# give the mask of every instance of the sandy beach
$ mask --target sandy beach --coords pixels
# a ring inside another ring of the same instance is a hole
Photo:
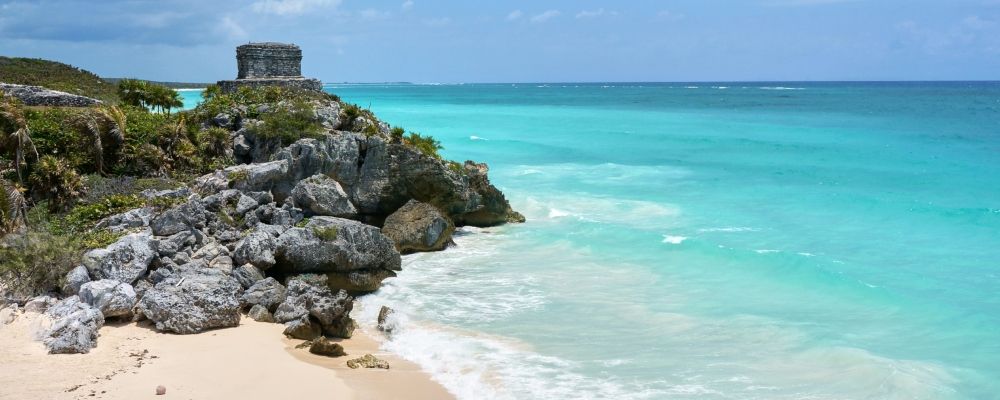
[[[358,329],[352,339],[340,341],[349,356],[336,358],[317,356],[295,347],[302,341],[286,339],[282,334],[283,325],[259,323],[245,317],[239,327],[212,331],[194,335],[178,335],[159,333],[146,324],[109,324],[101,329],[98,347],[87,354],[49,355],[41,343],[32,339],[32,334],[42,323],[34,313],[21,315],[9,325],[0,326],[0,389],[0,399],[105,399],[109,400],[156,399],[268,399],[318,395],[336,399],[449,399],[454,397],[413,364],[378,350],[378,342]],[[346,360],[370,353],[389,361],[391,370],[352,370],[346,366]],[[167,389],[165,396],[154,395],[159,384]]]

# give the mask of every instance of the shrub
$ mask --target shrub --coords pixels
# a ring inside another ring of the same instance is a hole
[[[63,217],[58,220],[56,231],[60,233],[79,233],[88,231],[101,219],[133,209],[144,206],[146,201],[135,195],[125,195],[117,194],[109,196],[91,204],[87,204],[79,205],[75,207]]]
[[[230,132],[222,128],[213,127],[208,129],[198,131],[196,141],[198,144],[200,152],[207,158],[217,158],[226,156],[228,152],[232,147],[232,141]]]
[[[330,242],[336,240],[337,238],[338,231],[336,226],[330,226],[328,227],[313,227],[312,230],[315,236],[316,236],[323,241]]]
[[[25,221],[26,202],[20,191],[10,182],[4,179],[0,178],[0,236],[15,231],[23,225]]]
[[[249,130],[259,138],[280,140],[281,145],[288,145],[302,138],[313,137],[318,137],[323,129],[320,123],[316,118],[312,105],[304,101],[298,100],[286,105],[279,106],[275,109],[260,116],[261,123],[254,126]]]
[[[39,159],[29,180],[32,186],[33,192],[38,197],[49,201],[50,211],[57,211],[66,209],[80,196],[83,189],[82,181],[78,173],[64,160],[50,155],[46,155]]]
[[[344,125],[348,125],[362,114],[360,107],[355,104],[346,103],[342,105],[342,111],[345,117]]]
[[[398,143],[402,142],[405,132],[405,130],[401,127],[393,127],[390,131],[390,136],[393,142]]]
[[[79,262],[83,249],[81,241],[71,236],[57,236],[47,231],[31,231],[21,234],[6,235],[0,242],[0,260],[4,260],[0,265],[0,278],[5,284],[8,292],[17,296],[28,297],[53,291],[58,289],[65,274]]]
[[[410,132],[408,136],[404,138],[404,143],[416,149],[426,155],[439,159],[442,159],[438,152],[439,150],[443,149],[439,141],[435,140],[432,136],[424,136],[416,132]]]

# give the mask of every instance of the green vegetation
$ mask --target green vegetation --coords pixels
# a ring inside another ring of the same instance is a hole
[[[337,237],[338,231],[336,226],[329,226],[327,227],[313,227],[312,231],[314,235],[323,241],[328,242],[336,241]]]
[[[264,113],[259,116],[261,123],[249,129],[259,138],[280,140],[282,146],[288,145],[302,138],[318,138],[322,130],[322,126],[315,116],[312,106],[303,100],[293,100],[290,104],[280,105],[274,110]]]
[[[103,80],[93,73],[62,63],[38,59],[0,57],[0,80],[6,83],[40,86],[51,89],[94,98],[110,103],[116,103],[117,99],[115,86]]]
[[[439,150],[443,149],[439,141],[435,140],[432,136],[424,136],[416,132],[410,132],[409,135],[403,138],[405,144],[413,147],[424,154],[441,160],[441,157],[438,152]]]
[[[142,107],[163,112],[170,113],[171,109],[183,107],[183,103],[179,93],[171,88],[141,80],[129,79],[124,79],[118,82],[117,93],[122,103],[136,107]]]

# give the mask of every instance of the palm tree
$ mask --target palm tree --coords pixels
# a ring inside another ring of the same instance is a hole
[[[0,177],[0,235],[12,232],[16,230],[24,224],[25,220],[26,206],[26,202],[20,190],[13,184]]]
[[[13,131],[0,139],[0,149],[6,152],[10,152],[14,154],[14,162],[18,177],[19,182],[24,183],[23,177],[22,167],[27,165],[26,154],[34,153],[37,160],[38,153],[30,136],[30,130],[23,112],[16,99],[0,94],[3,97],[0,100],[0,117],[13,126]]]
[[[148,107],[149,89],[149,85],[144,81],[133,79],[124,79],[119,82],[117,91],[120,99],[124,104],[126,104],[138,107]]]
[[[116,106],[103,106],[90,113],[82,113],[75,118],[74,123],[82,132],[90,136],[95,166],[95,171],[104,176],[104,139],[106,138],[116,145],[121,144],[124,140],[124,134],[126,127],[127,119],[126,115],[121,109]],[[101,129],[106,126],[108,129]]]

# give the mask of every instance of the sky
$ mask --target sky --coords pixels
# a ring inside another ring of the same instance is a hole
[[[52,59],[78,66],[106,77],[131,77],[166,81],[209,82],[236,77],[235,46],[252,41],[294,42],[304,50],[303,74],[329,82],[635,82],[855,80],[1000,80],[1000,0],[650,0],[640,1],[554,0],[550,1],[338,0],[0,0],[0,55]]]

